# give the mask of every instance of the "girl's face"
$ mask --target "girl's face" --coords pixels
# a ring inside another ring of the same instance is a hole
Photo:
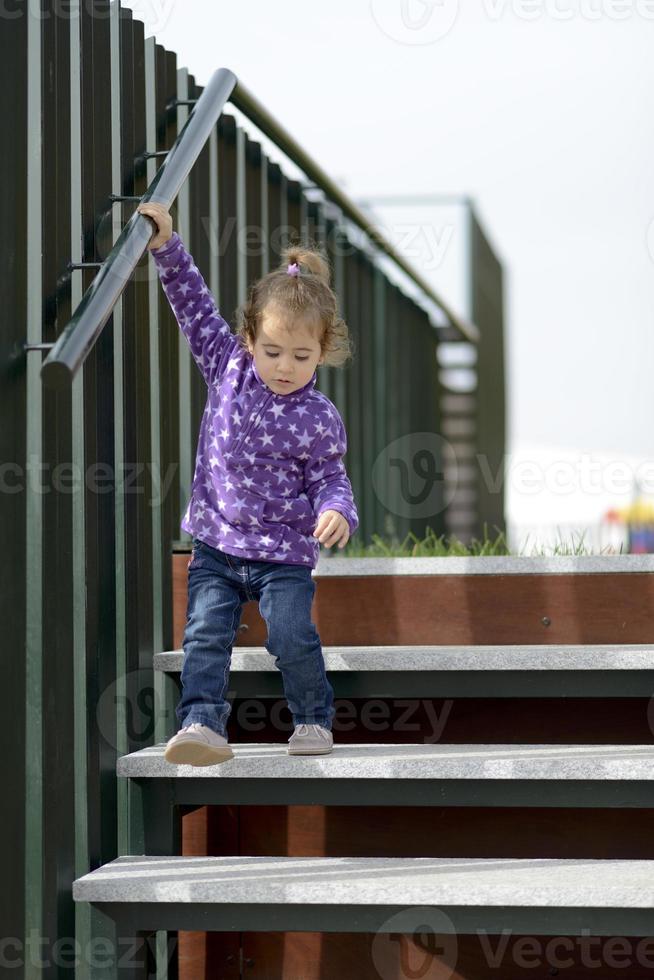
[[[288,394],[304,386],[312,377],[317,365],[323,363],[324,359],[317,337],[317,329],[312,329],[304,322],[297,320],[290,329],[282,316],[277,311],[270,309],[262,313],[257,339],[253,347],[248,341],[248,348],[253,356],[257,371],[263,382],[274,392],[280,394]]]

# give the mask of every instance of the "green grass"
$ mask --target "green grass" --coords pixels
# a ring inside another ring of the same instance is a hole
[[[452,535],[448,539],[445,534],[438,536],[428,525],[426,536],[420,539],[410,531],[402,542],[395,537],[385,538],[377,534],[372,534],[372,542],[367,545],[359,543],[356,535],[343,549],[331,548],[332,557],[439,557],[462,556],[536,556],[545,557],[563,555],[615,554],[624,552],[615,552],[608,547],[599,552],[593,551],[583,543],[585,531],[579,536],[579,540],[574,541],[574,533],[570,542],[558,540],[548,552],[544,546],[532,547],[531,552],[516,552],[509,549],[504,533],[494,526],[497,535],[493,540],[489,539],[487,526],[484,522],[484,540],[473,538],[468,546]]]

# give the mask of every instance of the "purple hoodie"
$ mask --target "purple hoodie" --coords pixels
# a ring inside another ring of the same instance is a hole
[[[252,356],[219,313],[211,293],[177,232],[158,249],[150,250],[165,293],[209,390],[200,428],[192,493],[180,527],[213,547],[245,559],[317,566],[321,545],[313,535],[320,512],[331,508],[346,516],[352,536],[360,524],[351,486],[342,459],[348,447],[343,421],[334,403],[315,387],[317,372],[303,387],[288,394],[276,393],[260,379]]]

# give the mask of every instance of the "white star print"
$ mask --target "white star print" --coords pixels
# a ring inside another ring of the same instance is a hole
[[[291,397],[271,392],[254,374],[252,359],[220,313],[197,266],[178,235],[166,255],[158,258],[155,249],[152,254],[169,302],[209,389],[201,422],[192,491],[182,522],[183,529],[217,543],[229,541],[230,549],[252,559],[276,560],[315,566],[320,548],[316,539],[299,531],[296,525],[322,509],[341,509],[353,524],[358,524],[351,488],[340,457],[346,452],[344,428],[335,405],[311,383]],[[274,527],[266,527],[260,519],[262,500],[270,506],[263,512]]]
[[[298,440],[298,445],[302,446],[307,447],[311,445],[312,439],[305,427],[304,435],[298,436],[297,442]]]

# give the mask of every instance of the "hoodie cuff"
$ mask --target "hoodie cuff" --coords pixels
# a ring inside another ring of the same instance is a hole
[[[173,231],[170,239],[157,248],[150,250],[150,254],[154,255],[158,257],[166,254],[174,249],[180,241],[180,237],[177,231]]]

